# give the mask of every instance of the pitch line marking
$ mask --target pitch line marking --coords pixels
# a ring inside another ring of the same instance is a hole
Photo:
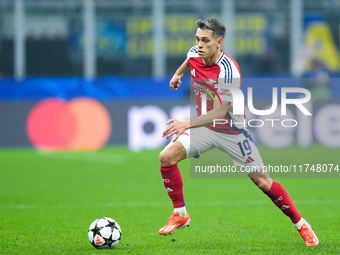
[[[47,205],[39,204],[0,204],[0,209],[28,210],[43,209],[54,209],[77,208],[90,208],[94,207],[107,208],[120,208],[143,207],[168,207],[170,206],[169,202],[119,202],[115,203],[101,203],[95,204],[91,203],[77,204],[52,204],[54,205],[46,204]],[[254,206],[271,205],[270,201],[264,200],[242,200],[238,201],[205,201],[197,202],[193,201],[189,203],[192,206]],[[294,200],[295,204],[304,205],[330,205],[339,204],[339,200],[315,200]]]

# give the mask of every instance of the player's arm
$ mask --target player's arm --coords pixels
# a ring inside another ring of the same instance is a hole
[[[214,120],[220,119],[224,119],[225,116],[230,106],[230,102],[224,101],[222,101],[222,105],[219,104],[209,111],[205,115],[201,115],[195,118],[190,120],[190,128],[195,128],[203,126],[206,126],[214,124]]]
[[[189,64],[187,58],[182,64],[176,71],[169,83],[170,83],[170,88],[175,91],[177,90],[182,83],[181,79],[186,71],[189,69]]]
[[[168,120],[167,124],[171,124],[163,133],[163,137],[168,138],[172,136],[172,135],[176,135],[176,136],[173,141],[176,141],[180,135],[184,133],[187,129],[191,128],[195,128],[203,126],[207,126],[213,124],[215,119],[224,119],[225,116],[230,106],[230,102],[223,101],[222,104],[217,106],[213,109],[209,111],[208,111],[206,115],[202,115],[196,118],[182,122],[175,119],[172,119]]]

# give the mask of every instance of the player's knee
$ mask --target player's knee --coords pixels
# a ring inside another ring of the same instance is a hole
[[[170,154],[165,151],[163,151],[159,154],[159,158],[161,166],[169,166],[173,165],[177,163]]]
[[[272,184],[272,180],[269,178],[259,178],[255,181],[254,181],[257,186],[265,193],[267,193],[270,189]]]

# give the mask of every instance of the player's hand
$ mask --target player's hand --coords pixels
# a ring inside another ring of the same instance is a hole
[[[166,128],[162,135],[163,139],[164,137],[167,139],[173,135],[177,135],[176,136],[173,141],[174,143],[178,138],[178,137],[186,131],[189,127],[188,121],[182,122],[175,119],[171,119],[167,121],[167,124],[171,124],[170,126]]]
[[[181,82],[180,77],[173,76],[169,83],[170,84],[170,88],[175,91],[179,88],[182,83],[182,80]]]

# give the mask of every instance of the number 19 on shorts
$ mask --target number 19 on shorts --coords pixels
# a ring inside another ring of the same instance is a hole
[[[237,143],[238,147],[239,146],[242,156],[250,155],[252,152],[251,147],[248,140],[245,140],[242,142]]]

